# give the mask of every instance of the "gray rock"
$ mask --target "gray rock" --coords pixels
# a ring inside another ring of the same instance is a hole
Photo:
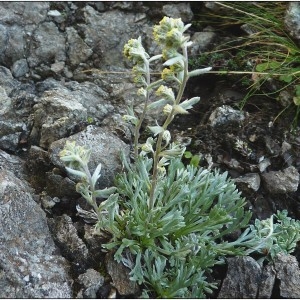
[[[261,268],[259,264],[251,257],[246,256],[244,257],[238,257],[228,258],[228,269],[226,277],[223,282],[220,292],[218,296],[219,299],[226,298],[238,299],[243,298],[248,298],[252,299],[256,297],[258,290],[258,286],[260,282]]]
[[[83,62],[85,62],[93,53],[92,49],[84,42],[77,32],[73,27],[69,27],[67,28],[66,28],[68,47],[67,53],[71,66],[76,66]]]
[[[87,117],[86,109],[65,89],[58,90],[60,91],[54,90],[44,92],[43,96],[39,99],[39,103],[34,106],[34,114],[33,112],[34,126],[31,135],[31,139],[42,147],[47,149],[51,143],[70,134],[76,125],[81,122],[86,121]]]
[[[50,158],[53,164],[62,169],[65,168],[58,155],[65,145],[66,141],[75,141],[77,145],[84,146],[92,149],[89,166],[92,173],[100,162],[102,164],[101,175],[99,182],[99,187],[104,188],[113,185],[113,181],[115,176],[121,169],[120,155],[121,151],[125,151],[125,156],[129,158],[129,146],[127,145],[107,128],[101,128],[90,125],[83,131],[73,135],[68,138],[64,138],[52,143],[49,149]]]
[[[214,127],[219,126],[239,124],[245,119],[245,113],[239,110],[236,110],[227,105],[223,105],[223,106],[216,108],[212,113],[209,118],[210,125]]]
[[[267,190],[270,194],[281,194],[293,192],[297,191],[299,183],[299,174],[296,168],[292,166],[291,166],[281,171],[271,171],[267,173],[261,174],[264,185]]]
[[[7,27],[1,24],[0,25],[0,57],[2,57],[2,54],[5,53],[6,49],[7,49],[7,45],[9,38],[8,30]]]
[[[17,133],[8,134],[0,138],[0,148],[4,150],[9,151],[15,152],[17,149],[19,141],[19,137],[21,133],[22,132],[15,132]]]
[[[98,272],[93,269],[88,269],[85,273],[78,276],[78,282],[82,287],[78,293],[76,298],[88,298],[93,299],[98,298],[96,294],[100,287],[103,285],[104,281],[104,277]]]
[[[23,160],[19,157],[12,154],[9,154],[2,150],[0,150],[0,169],[4,169],[9,170],[18,178],[22,180],[23,180],[26,178],[25,173],[25,161]]]
[[[102,249],[103,250],[102,246],[103,240],[103,236],[98,235],[100,234],[95,234],[95,227],[92,225],[84,223],[84,240],[88,246],[90,254],[94,257],[95,260],[99,260],[102,259],[103,255]]]
[[[279,254],[275,259],[275,264],[276,276],[280,283],[280,297],[287,299],[300,299],[300,273],[299,264],[295,256],[289,255]]]
[[[229,14],[227,13],[233,12],[229,9],[224,7],[219,4],[212,1],[205,1],[204,3],[205,7],[211,10],[216,13],[220,13],[224,15]]]
[[[137,293],[139,292],[139,288],[138,284],[134,281],[129,280],[129,274],[131,270],[122,264],[114,260],[113,253],[108,253],[106,256],[105,260],[106,268],[108,273],[111,277],[113,282],[114,287],[118,290],[119,294],[124,296],[128,295],[132,295]]]
[[[191,9],[190,4],[189,2],[181,2],[177,3],[167,4],[162,7],[162,10],[163,14],[169,17],[176,18],[181,18],[184,23],[189,22],[193,19],[193,13]]]
[[[234,179],[234,182],[238,184],[238,188],[240,186],[242,186],[248,190],[256,191],[259,189],[260,185],[260,178],[259,174],[255,173],[249,173]]]
[[[71,279],[68,273],[69,266],[65,259],[59,255],[55,254],[57,250],[47,226],[46,218],[45,214],[32,198],[32,190],[25,182],[20,180],[10,172],[5,170],[0,170],[0,267],[1,271],[0,282],[0,298],[72,298],[71,285]]]
[[[115,111],[117,112],[120,108],[115,107],[118,106],[113,104],[114,97],[101,88],[102,87],[92,82],[88,82],[78,83],[73,81],[67,84],[68,89],[70,89],[70,93],[72,97],[82,104],[82,106],[86,108],[88,117],[94,120],[102,123],[108,116],[111,117]]]
[[[26,143],[26,136],[29,131],[30,123],[28,119],[35,96],[33,91],[30,85],[15,84],[15,81],[9,76],[5,76],[11,73],[6,69],[2,68],[6,74],[2,78],[0,74],[0,80],[3,84],[0,88],[0,148],[4,150],[14,152],[20,147]],[[9,90],[10,96],[7,95]],[[1,67],[0,72],[1,74]]]
[[[0,105],[0,148],[4,150],[12,151],[12,152],[16,151],[19,143],[19,137],[22,132],[26,127],[25,123],[21,122],[16,114],[16,108],[11,98],[7,94],[6,88],[0,86],[0,100],[1,98]],[[1,78],[1,74],[0,77]]]
[[[13,111],[16,117],[16,122],[20,122],[21,119],[24,123],[25,123],[27,127],[30,127],[31,121],[28,117],[30,115],[33,105],[37,102],[35,102],[37,94],[34,84],[26,83],[28,84],[20,84],[15,87],[11,92],[9,96],[11,97],[13,107]],[[26,128],[31,131],[31,127],[30,129]],[[24,130],[26,130],[26,129],[25,127]]]
[[[65,44],[66,40],[64,34],[59,31],[55,23],[51,22],[45,22],[40,24],[33,34],[32,39],[30,46],[30,54],[28,58],[28,63],[31,68],[36,67],[42,64],[51,65],[52,63],[64,61],[66,60],[66,52],[65,54],[66,46]]]
[[[43,21],[46,17],[49,9],[49,2],[1,2],[0,7],[1,23],[10,25],[15,24],[23,26],[29,24],[38,24]]]
[[[261,173],[265,171],[267,168],[267,167],[271,165],[271,162],[269,158],[263,158],[259,161],[258,166],[259,170]]]
[[[13,63],[19,60],[24,58],[26,54],[26,41],[24,33],[24,27],[23,29],[21,25],[14,25],[7,27],[8,40],[6,41],[5,50],[1,58],[1,64],[8,67],[11,67]]]
[[[64,70],[65,64],[65,62],[61,61],[57,62],[56,62],[52,64],[51,65],[51,69],[50,67],[51,71],[53,71],[55,73],[60,73]]]
[[[26,59],[22,59],[15,61],[12,67],[12,72],[13,76],[17,78],[20,77],[25,76],[29,71],[29,69],[28,64]]]
[[[216,36],[216,33],[212,31],[204,31],[202,32],[195,32],[193,35],[191,39],[193,42],[193,44],[191,48],[190,53],[192,56],[197,55],[206,50],[207,50],[208,46],[212,43]]]
[[[258,298],[269,299],[271,298],[273,289],[275,282],[276,276],[276,272],[274,268],[273,264],[268,264],[263,267],[262,270],[261,278],[259,286]]]
[[[90,6],[86,5],[83,10],[85,19],[85,24],[78,24],[78,26],[82,31],[84,37],[85,37],[84,41],[93,51],[95,55],[94,60],[94,66],[101,68],[101,69],[106,66],[124,67],[123,50],[124,45],[132,38],[138,38],[143,32],[148,25],[145,13],[126,13],[116,10],[111,10],[100,13]]]
[[[297,40],[298,44],[300,44],[300,3],[298,2],[290,2],[288,5],[288,6],[284,20],[285,25],[288,32],[293,38]]]
[[[279,282],[279,293],[282,298],[296,299],[300,297],[300,271],[296,257],[292,256],[292,255],[278,254],[273,263],[268,264],[262,267],[251,257],[236,257],[228,259],[228,271],[221,288],[218,298],[233,298],[237,299],[242,298],[247,298],[252,299],[257,298],[271,298],[273,291],[276,278]]]
[[[52,10],[48,11],[47,15],[53,20],[57,23],[59,23],[59,24],[65,21],[66,21],[66,14],[63,14],[57,10]]]
[[[17,87],[20,83],[15,79],[13,77],[9,69],[8,69],[4,67],[0,66],[0,87],[2,87],[5,91],[7,96],[9,96],[12,90]]]
[[[0,86],[0,96],[1,100],[0,105],[0,115],[3,116],[7,114],[11,114],[12,102],[10,98],[8,97],[6,92],[4,88]]]
[[[48,219],[48,224],[53,236],[56,243],[59,247],[62,255],[72,262],[73,266],[75,265],[77,270],[80,271],[85,269],[89,258],[89,255],[87,247],[84,243],[81,238],[79,238],[77,230],[73,224],[72,219],[68,215],[64,214],[64,215],[57,217],[52,218],[54,219]]]
[[[47,193],[53,197],[57,197],[61,198],[64,197],[73,198],[73,199],[78,197],[79,195],[76,191],[75,187],[76,183],[72,180],[59,174],[55,174],[54,171],[50,171],[52,172],[46,172],[46,174],[42,177],[46,182],[44,186]]]

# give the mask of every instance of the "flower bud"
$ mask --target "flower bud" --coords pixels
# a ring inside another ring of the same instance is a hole
[[[138,96],[142,96],[146,98],[147,94],[147,92],[142,86],[139,90],[138,88],[137,94]]]
[[[124,56],[128,59],[134,63],[142,63],[145,59],[149,58],[149,56],[146,52],[144,48],[141,43],[141,39],[140,37],[137,39],[130,39],[127,44],[125,44],[123,52]]]
[[[170,68],[164,68],[162,72],[161,77],[164,81],[171,81],[175,79],[176,79],[175,76],[174,72],[170,69],[172,68],[168,69]]]
[[[154,152],[153,148],[151,144],[146,143],[144,144],[143,144],[141,148],[142,150],[143,151],[147,153],[152,152],[153,153]]]
[[[162,85],[157,89],[156,94],[156,95],[164,98],[168,100],[171,100],[173,102],[175,101],[175,97],[174,93],[172,89],[166,86]]]
[[[166,175],[166,171],[165,167],[162,166],[157,168],[158,172],[158,177],[162,178],[163,177]]]
[[[165,115],[169,115],[170,114],[172,110],[172,106],[170,104],[166,104],[163,109],[163,112]]]
[[[165,142],[166,140],[166,145],[168,145],[171,139],[171,135],[169,131],[167,130],[165,130],[162,135],[162,138]]]

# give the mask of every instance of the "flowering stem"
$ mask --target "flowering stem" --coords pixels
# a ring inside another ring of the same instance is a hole
[[[158,166],[160,155],[162,148],[163,132],[161,132],[158,136],[156,147],[154,154],[153,167],[151,185],[149,201],[148,206],[151,211],[154,207],[155,199],[155,191],[157,183],[158,170]],[[174,104],[177,105],[179,104],[181,100],[189,77],[188,74],[188,63],[187,48],[185,42],[182,46],[183,56],[184,69],[183,70],[184,74],[182,82],[180,82],[180,87]],[[174,105],[170,113],[162,126],[165,131],[169,125],[172,121],[175,115],[175,110]]]
[[[145,117],[147,109],[148,101],[149,103],[150,92],[147,88],[146,90],[146,98],[145,100],[142,114],[138,120],[138,122],[136,126],[135,125],[134,142],[134,157],[136,161],[137,159],[139,154],[138,151],[138,143],[140,135],[140,129]],[[149,61],[146,59],[144,59],[144,65],[146,69],[146,79],[147,87],[150,85],[150,76]]]

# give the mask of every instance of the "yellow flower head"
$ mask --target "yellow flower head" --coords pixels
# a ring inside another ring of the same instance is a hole
[[[162,85],[157,89],[156,94],[157,96],[162,97],[168,100],[171,100],[173,102],[175,101],[175,97],[174,93],[172,89],[166,86]]]
[[[168,68],[164,68],[161,75],[161,78],[166,81],[170,81],[174,80],[175,76],[174,72],[170,69]]]
[[[149,56],[142,45],[140,36],[138,39],[130,39],[124,47],[123,52],[124,56],[128,59],[134,63],[138,63],[139,64],[143,63],[144,60],[149,58]]]
[[[155,41],[160,44],[169,47],[177,48],[181,45],[183,33],[185,31],[185,27],[183,22],[182,22],[180,18],[176,19],[167,17],[166,16],[160,21],[159,25],[155,25],[154,28],[153,33]]]

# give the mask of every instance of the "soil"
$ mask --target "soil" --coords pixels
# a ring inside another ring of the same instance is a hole
[[[194,154],[211,155],[215,167],[227,172],[231,178],[236,178],[247,173],[259,172],[257,165],[262,157],[270,159],[271,165],[267,167],[266,171],[276,171],[284,169],[292,165],[299,170],[300,162],[300,130],[291,127],[295,114],[295,110],[290,110],[282,114],[275,120],[283,108],[278,102],[263,96],[255,96],[249,99],[243,109],[246,117],[240,126],[233,125],[217,127],[213,127],[208,123],[208,118],[215,109],[223,105],[228,105],[236,109],[248,91],[236,87],[233,81],[220,79],[212,74],[191,80],[187,88],[189,97],[200,96],[201,100],[187,117],[178,116],[174,124],[174,130],[186,137],[191,137],[191,143],[186,148]],[[269,195],[262,183],[258,191],[242,191],[242,195],[246,198],[253,211],[253,218],[267,218],[278,210],[287,209],[291,217],[300,219],[300,196],[299,191],[277,196]],[[288,155],[280,155],[283,142],[292,145]],[[238,140],[245,142],[247,149],[237,149],[234,144]],[[229,163],[232,158],[239,162],[232,167]],[[200,165],[207,166],[207,162],[201,160]]]

